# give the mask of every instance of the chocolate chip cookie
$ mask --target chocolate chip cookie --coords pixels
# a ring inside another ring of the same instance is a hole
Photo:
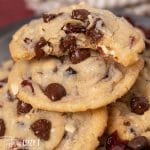
[[[89,109],[93,109],[105,106],[119,98],[123,95],[128,91],[135,81],[139,73],[143,66],[143,61],[141,60],[134,64],[128,67],[125,67],[117,63],[113,62],[110,58],[106,58],[97,51],[89,49],[81,49],[74,52],[69,56],[65,56],[60,58],[51,56],[50,58],[40,60],[24,61],[20,61],[16,63],[11,72],[9,78],[9,87],[10,91],[20,99],[25,102],[30,104],[36,108],[42,109],[50,111],[66,112],[70,112],[85,111]]]
[[[94,149],[98,144],[98,138],[102,135],[107,123],[107,111],[105,108],[79,113],[64,113],[50,112],[38,109],[33,108],[30,104],[24,102],[12,95],[8,88],[7,80],[4,80],[0,92],[0,150],[13,150],[17,149],[32,150],[52,150],[55,148],[61,150],[65,150],[69,149],[73,147],[74,150],[79,149],[79,150],[86,146],[90,149]],[[7,79],[10,71],[13,65],[11,60],[6,62],[1,66],[0,73],[0,79]],[[25,82],[24,84],[29,84]]]
[[[83,3],[79,3],[81,4],[71,6],[54,11],[49,12],[44,14],[42,18],[34,20],[29,23],[25,25],[15,33],[12,40],[10,44],[10,48],[11,54],[14,60],[30,60],[34,58],[40,59],[49,55],[54,55],[58,57],[66,55],[76,55],[80,49],[92,49],[96,50],[101,49],[102,53],[108,56],[110,56],[116,61],[124,65],[124,66],[128,66],[134,63],[140,59],[138,55],[144,48],[144,40],[132,25],[127,22],[124,18],[117,17],[109,11],[100,9],[96,9],[86,5]],[[82,57],[87,57],[89,54],[86,55]]]
[[[143,136],[150,140],[150,91],[150,50],[146,50],[143,55],[143,57],[145,61],[145,66],[132,89],[129,93],[116,103],[111,106],[110,112],[110,116],[108,128],[108,132],[111,133],[117,130],[118,134],[122,139],[129,140],[139,136]]]
[[[72,149],[77,150],[75,149],[81,150],[86,146],[90,150],[95,148],[98,144],[98,137],[101,136],[106,126],[107,120],[107,114],[106,109],[96,110],[80,113],[73,114],[71,113],[65,113],[67,114],[53,112],[49,112],[33,108],[30,104],[25,103],[13,97],[8,91],[6,86],[0,94],[1,99],[0,100],[0,149],[3,150],[7,149],[8,150],[17,149],[36,150],[34,149],[43,150],[52,150],[55,148],[61,150],[68,150]]]

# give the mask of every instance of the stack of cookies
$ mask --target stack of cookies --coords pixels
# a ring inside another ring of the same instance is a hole
[[[43,14],[42,18],[34,20],[24,26],[15,33],[10,44],[10,51],[14,62],[10,60],[6,62],[1,66],[0,75],[0,93],[1,97],[0,102],[0,149],[5,150],[36,150],[100,150],[105,149],[110,150],[143,150],[148,150],[148,139],[150,139],[150,115],[149,104],[150,96],[149,92],[150,86],[150,53],[147,49],[141,57],[141,54],[145,46],[143,34],[124,19],[117,16],[106,10],[95,9],[82,3],[80,4],[71,6]],[[102,137],[104,130],[107,137],[104,141],[104,136]],[[145,66],[143,70],[144,63],[145,59]],[[105,148],[100,145],[104,144]]]

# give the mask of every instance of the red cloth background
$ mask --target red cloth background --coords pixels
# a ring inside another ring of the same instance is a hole
[[[25,3],[23,0],[0,0],[0,28],[4,27],[10,24],[14,23],[18,21],[20,21],[27,17],[29,17],[33,15],[33,12],[30,10],[26,8]]]

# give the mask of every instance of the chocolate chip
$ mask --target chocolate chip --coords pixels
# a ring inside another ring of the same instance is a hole
[[[43,21],[46,23],[47,23],[54,19],[55,17],[56,19],[56,14],[43,14],[42,17],[43,17]]]
[[[148,146],[148,140],[143,136],[140,136],[136,137],[132,140],[128,142],[128,147],[132,149],[133,150],[146,150],[146,149]]]
[[[32,40],[26,37],[24,40],[24,41],[26,44],[30,44],[32,41]]]
[[[75,36],[68,35],[65,37],[61,38],[59,48],[60,46],[61,51],[63,52],[67,51],[71,51],[75,49],[76,49],[76,40]]]
[[[65,131],[63,137],[63,139],[67,138],[68,133],[66,132],[68,131]]]
[[[61,29],[64,30],[66,34],[73,33],[85,33],[86,31],[86,29],[82,24],[78,23],[74,24],[76,23],[68,23]]]
[[[50,42],[45,40],[45,38],[41,37],[39,41],[35,44],[35,46],[34,51],[35,49],[36,58],[39,59],[45,56],[45,51],[44,53],[43,47],[47,46],[46,45],[50,47],[51,47],[51,43]]]
[[[77,74],[77,70],[76,72],[72,67],[70,67],[66,69],[66,72],[70,75]]]
[[[17,113],[20,114],[24,114],[30,112],[30,111],[32,108],[33,107],[29,104],[23,102],[19,100],[17,104]]]
[[[91,13],[87,10],[85,9],[76,9],[72,11],[72,19],[74,19],[84,21],[88,19],[88,15]]]
[[[28,80],[23,80],[21,83],[22,87],[29,86],[31,89],[32,93],[34,93],[34,89],[32,83]]]
[[[98,27],[98,24],[101,24],[99,26],[104,26],[104,24],[100,18],[97,18],[95,22],[93,23],[92,28],[91,26],[88,30],[87,28],[86,35],[91,38],[92,42],[96,42],[102,38],[103,36],[102,31],[101,33],[100,27]]]
[[[69,57],[72,63],[75,64],[79,63],[84,60],[88,58],[89,56],[90,58],[90,49],[88,48],[80,48],[82,49],[78,49],[74,51],[69,53]]]
[[[6,126],[5,128],[5,123],[3,119],[0,119],[0,137],[4,136],[5,134]]]
[[[4,84],[8,82],[8,78],[4,78],[3,80],[0,80],[0,87],[1,89],[4,85]]]
[[[128,121],[124,121],[123,125],[124,124],[126,126],[130,126],[132,124]]]
[[[40,59],[45,56],[45,52],[41,49],[35,51],[36,53],[36,58],[39,59]]]
[[[45,119],[40,119],[36,121],[31,125],[31,128],[35,135],[41,139],[46,141],[49,140],[50,136],[51,122]]]
[[[117,131],[113,132],[110,136],[109,135],[106,141],[106,149],[109,150],[126,150],[127,145],[127,141],[124,141],[119,138]]]
[[[54,74],[55,73],[58,71],[58,67],[56,66],[53,70]]]
[[[55,101],[59,100],[63,97],[66,96],[66,90],[65,89],[61,84],[57,83],[52,83],[48,85],[44,91],[44,94],[53,101]]]
[[[133,97],[130,102],[131,111],[135,113],[140,115],[145,114],[143,113],[149,109],[149,104],[148,100],[144,97]]]
[[[44,14],[42,15],[43,19],[44,22],[47,23],[59,16],[63,14],[64,13],[60,13],[58,14]]]
[[[136,132],[134,128],[130,127],[129,129],[129,133],[130,132],[135,135],[136,135]]]
[[[8,78],[3,78],[5,79],[0,80],[0,82],[7,83],[8,82]]]

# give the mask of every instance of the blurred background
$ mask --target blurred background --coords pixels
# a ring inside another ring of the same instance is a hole
[[[103,8],[111,9],[116,10],[114,9],[119,10],[119,9],[129,13],[139,15],[150,16],[150,0],[0,0],[0,28],[6,27],[6,26],[22,20],[26,18],[34,16],[39,15],[44,12],[46,12],[52,9],[61,7],[62,6],[69,5],[74,3],[78,3],[82,1],[96,7]]]

